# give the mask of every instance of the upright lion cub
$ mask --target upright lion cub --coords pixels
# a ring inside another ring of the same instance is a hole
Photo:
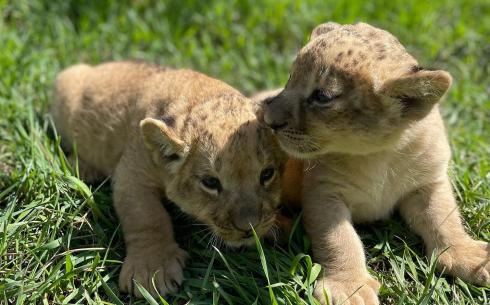
[[[82,174],[88,180],[104,175],[112,175],[115,207],[122,225],[127,251],[119,281],[120,289],[141,297],[139,290],[134,288],[133,279],[153,294],[157,293],[152,284],[153,277],[159,294],[176,290],[183,279],[182,270],[187,254],[175,243],[171,220],[161,201],[161,195],[173,200],[184,212],[207,224],[229,245],[238,246],[254,243],[250,225],[254,226],[258,234],[265,235],[274,223],[279,201],[282,169],[285,158],[268,128],[258,124],[252,102],[223,82],[189,70],[174,70],[148,64],[127,62],[114,62],[96,66],[76,65],[60,73],[56,82],[56,101],[52,109],[54,120],[63,140],[68,142],[68,146],[76,145]]]
[[[348,25],[325,23],[314,30],[310,41],[299,53],[293,65],[290,78],[282,93],[265,101],[264,120],[274,130],[282,148],[294,157],[308,160],[315,165],[305,172],[302,196],[305,226],[312,241],[314,258],[324,266],[324,276],[318,280],[315,290],[316,296],[324,301],[324,290],[328,293],[333,304],[379,304],[377,294],[380,285],[366,270],[363,246],[352,225],[353,222],[367,222],[388,217],[396,207],[411,228],[424,239],[428,253],[434,252],[439,255],[438,266],[449,273],[470,282],[482,285],[490,285],[490,245],[486,242],[473,240],[464,230],[447,173],[450,151],[437,103],[451,85],[451,77],[446,71],[422,69],[392,34],[363,23]]]

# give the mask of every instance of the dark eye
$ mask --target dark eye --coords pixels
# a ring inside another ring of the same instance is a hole
[[[260,181],[261,185],[263,185],[267,182],[271,180],[274,176],[275,172],[274,168],[270,167],[267,168],[262,170],[261,174],[260,175]]]
[[[222,187],[219,179],[215,177],[209,176],[205,176],[205,177],[201,179],[201,181],[202,185],[208,189],[217,191],[218,193],[222,191]]]
[[[324,91],[319,89],[315,89],[312,93],[307,99],[307,103],[311,104],[315,103],[321,105],[325,105],[332,101],[340,96],[340,95],[335,96],[331,96],[327,95]]]

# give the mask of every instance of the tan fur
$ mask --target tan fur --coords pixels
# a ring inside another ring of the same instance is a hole
[[[315,28],[309,43],[299,52],[292,69],[291,77],[283,91],[265,102],[264,121],[274,129],[282,147],[292,156],[309,160],[313,165],[304,173],[303,194],[304,224],[312,240],[314,257],[324,268],[324,276],[317,281],[315,295],[325,302],[323,291],[327,291],[334,304],[380,304],[377,295],[379,283],[367,273],[362,243],[351,224],[358,222],[367,222],[388,217],[396,207],[411,228],[423,238],[429,254],[434,250],[439,257],[438,264],[446,272],[470,282],[482,285],[490,285],[490,246],[487,242],[473,240],[464,230],[447,173],[450,152],[437,102],[450,86],[452,77],[445,71],[430,71],[419,68],[417,62],[390,33],[363,23],[343,25],[328,23]]]
[[[301,197],[301,188],[303,177],[303,171],[307,169],[303,165],[303,161],[290,157],[287,161],[285,167],[285,171],[283,175],[282,184],[281,202],[294,208],[300,207]],[[263,91],[251,96],[252,101],[257,104],[257,108],[259,109],[259,119],[263,119],[263,109],[262,105],[278,95],[283,89],[275,89],[273,90]]]
[[[170,218],[161,202],[161,195],[176,203],[183,211],[210,226],[211,230],[228,244],[234,246],[252,244],[250,223],[260,235],[267,234],[273,225],[279,201],[282,170],[285,159],[268,128],[257,122],[253,103],[227,84],[190,70],[174,70],[142,63],[118,62],[95,66],[75,65],[60,73],[56,83],[56,102],[53,106],[52,113],[57,127],[68,148],[76,146],[82,173],[88,181],[112,174],[113,182],[114,202],[124,233],[127,252],[120,276],[120,289],[141,297],[140,291],[134,288],[133,278],[154,295],[152,280],[154,275],[157,290],[162,294],[176,290],[183,279],[182,269],[187,255],[175,242]],[[261,180],[261,175],[267,167],[275,170],[270,178]],[[221,187],[210,186],[209,177],[220,179]]]
[[[302,188],[301,188],[303,177],[303,172],[305,169],[302,161],[291,157],[287,160],[284,173],[282,179],[282,184],[281,203],[288,208],[294,210],[299,210],[301,207],[301,196]],[[263,109],[262,105],[270,99],[276,97],[283,89],[276,89],[260,92],[252,96],[251,97],[252,101],[257,104],[259,114],[258,115],[259,119],[263,119]],[[292,230],[293,224],[293,219],[282,214],[278,214],[277,219],[277,224],[283,231],[288,232]]]

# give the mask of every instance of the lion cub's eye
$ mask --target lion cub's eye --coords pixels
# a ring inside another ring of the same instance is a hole
[[[261,185],[264,185],[274,177],[275,173],[275,172],[274,168],[270,167],[263,169],[260,175],[260,181]]]
[[[316,104],[322,106],[327,104],[331,102],[340,96],[341,95],[331,96],[327,95],[324,91],[319,89],[315,89],[312,93],[307,99],[307,103],[310,104]]]
[[[218,192],[218,193],[222,191],[222,187],[219,179],[215,177],[210,176],[206,176],[201,179],[201,181],[202,185],[207,189]]]

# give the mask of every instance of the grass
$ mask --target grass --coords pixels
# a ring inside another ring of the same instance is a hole
[[[490,41],[490,3],[485,0],[465,1],[320,1],[177,1],[107,1],[0,1],[0,251],[0,303],[5,304],[259,304],[312,304],[311,287],[320,267],[311,261],[309,242],[300,224],[284,246],[274,247],[266,243],[245,251],[236,252],[212,248],[185,218],[176,213],[178,238],[192,256],[181,291],[164,300],[138,301],[118,292],[117,279],[124,253],[122,237],[112,205],[109,184],[86,186],[67,165],[56,138],[48,135],[51,123],[44,115],[51,101],[51,87],[56,74],[64,67],[81,61],[93,63],[109,60],[136,58],[178,67],[190,67],[224,80],[248,94],[260,89],[277,87],[285,83],[292,60],[314,26],[327,20],[348,23],[362,20],[384,28],[395,34],[424,65],[447,69],[454,75],[455,82],[443,106],[453,151],[452,175],[457,196],[470,234],[476,238],[490,241]],[[365,244],[370,271],[383,283],[380,296],[384,304],[490,304],[490,291],[434,272],[433,259],[424,257],[420,239],[408,231],[396,214],[393,219],[358,228]]]

